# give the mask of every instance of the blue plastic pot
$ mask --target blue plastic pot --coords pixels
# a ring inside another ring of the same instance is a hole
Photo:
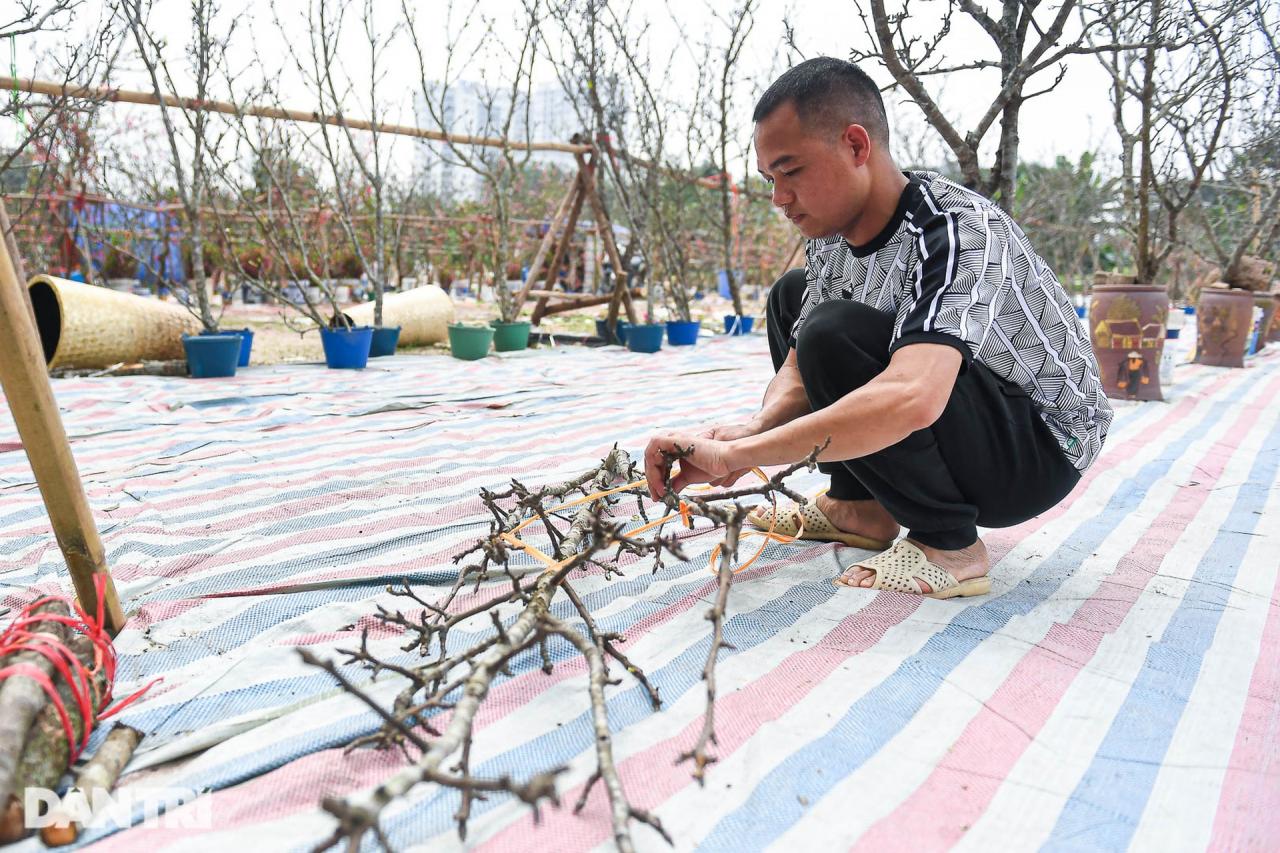
[[[327,366],[332,369],[363,369],[367,364],[374,331],[372,327],[364,326],[348,329],[320,329],[321,339],[325,354]]]
[[[615,329],[616,335],[609,336],[607,320],[598,319],[595,321],[596,327],[596,335],[607,342],[605,343],[625,345],[627,329],[632,325],[627,321],[620,319],[616,320]]]
[[[394,355],[398,344],[398,340],[402,327],[373,327],[369,357],[382,357]]]
[[[669,321],[666,325],[668,342],[673,346],[695,346],[702,321]]]
[[[627,347],[631,352],[646,353],[655,353],[661,349],[665,328],[660,324],[634,324],[627,329],[626,342]]]
[[[1087,313],[1087,306],[1077,305],[1075,307],[1075,311],[1078,317],[1082,319],[1086,317]]]
[[[238,367],[249,366],[253,339],[253,331],[248,328],[237,330],[221,330],[218,332],[208,332],[204,331],[200,332],[200,336],[223,335],[235,335],[241,337],[241,346],[238,358]]]
[[[184,335],[182,339],[187,358],[189,373],[194,378],[214,378],[231,377],[235,375],[241,348],[241,337],[237,334],[209,334],[192,336]]]
[[[724,315],[724,329],[726,334],[733,336],[746,335],[752,332],[754,321],[754,317],[750,316],[730,315]]]

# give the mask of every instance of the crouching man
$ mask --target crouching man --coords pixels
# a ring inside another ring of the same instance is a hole
[[[1089,341],[1062,286],[1015,222],[993,202],[932,172],[901,172],[890,155],[888,121],[877,87],[859,68],[842,60],[818,57],[792,68],[772,84],[755,107],[755,145],[760,173],[773,185],[773,201],[807,239],[806,268],[786,273],[770,291],[766,318],[775,374],[759,411],[747,423],[715,426],[694,435],[659,433],[646,446],[646,472],[655,500],[670,472],[662,451],[692,449],[670,484],[674,492],[697,481],[728,486],[752,466],[789,465],[829,441],[819,460],[831,487],[808,506],[753,513],[752,524],[803,538],[837,541],[882,553],[850,565],[837,583],[945,598],[989,592],[989,558],[976,527],[1010,527],[1043,512],[1065,498],[1101,450],[1112,415]]]

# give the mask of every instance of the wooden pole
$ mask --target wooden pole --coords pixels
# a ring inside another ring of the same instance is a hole
[[[46,371],[42,347],[28,307],[29,298],[17,272],[6,240],[0,240],[0,338],[6,342],[0,349],[0,383],[34,473],[58,543],[67,564],[81,607],[91,615],[96,613],[98,600],[94,577],[104,576],[104,626],[113,636],[124,626],[125,618],[106,563],[104,549],[94,523]]]
[[[572,239],[583,204],[585,195],[582,191],[582,182],[580,178],[575,184],[578,191],[574,197],[564,228],[563,233],[550,262],[546,267],[544,282],[546,290],[553,290],[555,279]],[[546,312],[548,298],[544,296],[539,298],[531,317],[532,324],[537,326]],[[532,270],[528,280],[533,281]]]
[[[613,235],[611,223],[606,214],[594,178],[594,164],[588,164],[583,154],[575,154],[584,182],[587,198],[591,205],[596,226],[615,270],[615,278],[613,296],[611,300],[607,320],[610,330],[615,326],[619,309],[626,295],[625,304],[629,321],[634,324],[638,321],[626,285],[626,276],[627,270],[623,263]]]
[[[580,191],[580,175],[575,178],[572,185],[560,203],[554,216],[550,223],[548,232],[544,234],[527,275],[524,286],[518,294],[516,304],[516,315],[518,316],[533,287],[545,261],[546,256],[555,241],[557,231],[561,222]]]

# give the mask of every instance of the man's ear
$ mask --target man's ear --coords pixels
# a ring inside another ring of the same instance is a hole
[[[868,132],[863,126],[856,124],[850,124],[845,129],[841,138],[842,144],[849,149],[853,158],[854,165],[859,167],[865,165],[871,155],[871,142]]]

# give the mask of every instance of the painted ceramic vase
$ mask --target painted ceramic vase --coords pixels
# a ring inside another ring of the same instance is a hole
[[[1105,392],[1113,399],[1163,400],[1159,376],[1159,367],[1165,342],[1169,302],[1166,289],[1160,286],[1132,284],[1116,284],[1093,286],[1087,321]]]
[[[1254,295],[1251,291],[1221,287],[1206,287],[1201,289],[1197,318],[1197,362],[1205,365],[1242,368],[1246,345],[1253,325]]]
[[[1280,292],[1273,292],[1271,295],[1273,305],[1270,333],[1267,340],[1271,343],[1280,343]]]

